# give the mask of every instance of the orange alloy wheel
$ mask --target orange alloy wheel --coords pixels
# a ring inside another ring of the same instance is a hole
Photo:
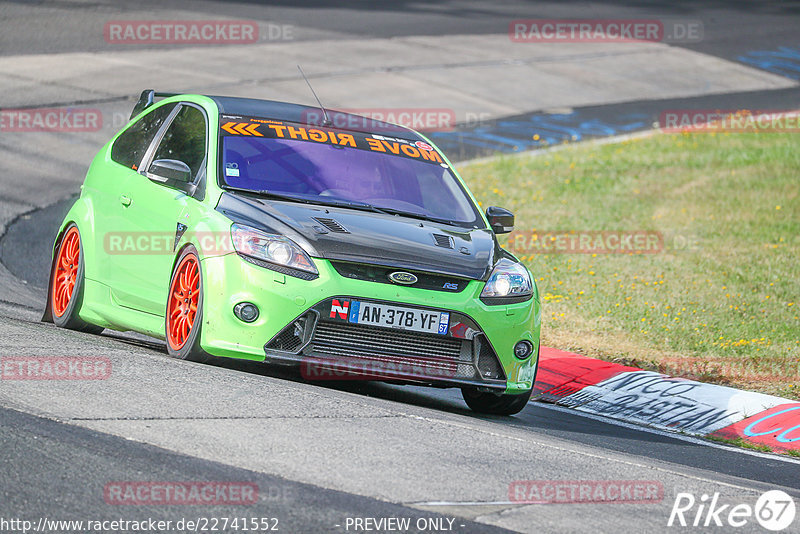
[[[177,268],[170,287],[167,308],[167,337],[172,349],[177,351],[183,347],[192,329],[197,314],[200,288],[200,276],[198,259],[195,255],[189,254],[182,259]]]
[[[53,314],[60,318],[65,314],[73,295],[77,280],[80,257],[80,236],[77,228],[73,226],[68,230],[63,239],[57,257],[53,277],[51,301]]]

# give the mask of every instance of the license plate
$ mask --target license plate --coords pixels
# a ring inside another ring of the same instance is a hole
[[[399,329],[443,335],[447,334],[448,330],[450,314],[446,312],[423,310],[405,307],[352,300],[350,304],[348,318],[350,323]]]

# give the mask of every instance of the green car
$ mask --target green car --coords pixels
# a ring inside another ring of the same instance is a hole
[[[341,112],[275,101],[143,91],[128,125],[102,148],[90,165],[81,193],[62,223],[55,240],[45,319],[61,327],[91,332],[105,329],[130,330],[165,339],[170,356],[197,361],[225,357],[296,365],[309,380],[378,380],[396,383],[461,388],[466,403],[475,411],[496,414],[516,414],[529,402],[539,354],[540,303],[536,285],[526,267],[499,245],[496,235],[513,230],[514,214],[494,206],[483,212],[452,165],[428,138],[410,129]]]

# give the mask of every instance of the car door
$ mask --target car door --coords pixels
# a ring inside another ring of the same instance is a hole
[[[99,281],[112,288],[125,283],[124,272],[117,267],[124,262],[124,257],[132,253],[135,244],[125,232],[127,225],[126,220],[130,203],[128,192],[131,180],[136,180],[143,160],[155,137],[170,117],[176,106],[173,102],[155,108],[125,129],[111,145],[110,156],[111,161],[95,162],[103,167],[103,172],[92,174],[95,178],[85,184],[93,204],[95,250],[105,250],[105,261],[99,261],[87,267],[87,277]]]
[[[139,172],[128,181],[125,195],[130,199],[126,219],[126,230],[137,238],[137,254],[126,255],[123,268],[126,285],[115,288],[115,297],[120,304],[151,314],[161,315],[165,313],[166,301],[175,249],[176,238],[180,233],[179,228],[187,229],[192,225],[189,216],[191,204],[199,202],[204,192],[208,139],[208,122],[204,111],[198,106],[182,102],[169,121],[164,125],[146,154]],[[184,164],[188,171],[185,177],[176,178],[175,168],[180,167],[178,163]]]

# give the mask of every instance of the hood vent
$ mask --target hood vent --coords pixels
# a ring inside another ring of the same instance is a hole
[[[453,249],[454,247],[453,241],[452,237],[446,235],[440,234],[432,234],[435,241],[436,246],[444,248]]]
[[[335,233],[350,233],[347,229],[334,219],[328,218],[314,217],[313,219],[319,222],[329,230]]]

